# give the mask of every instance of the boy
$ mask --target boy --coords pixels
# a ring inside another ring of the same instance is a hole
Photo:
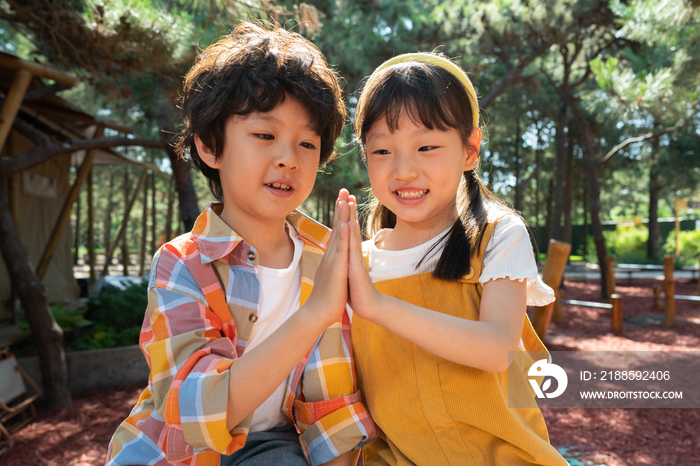
[[[279,28],[242,23],[227,37],[203,51],[185,78],[182,101],[183,127],[177,149],[181,156],[187,153],[206,177],[213,195],[222,203],[211,203],[198,218],[192,231],[166,244],[154,257],[149,287],[149,304],[139,343],[151,369],[149,383],[129,417],[117,428],[108,453],[108,465],[247,465],[356,464],[358,447],[376,435],[376,429],[357,392],[345,305],[347,282],[347,255],[349,210],[346,191],[337,206],[333,232],[295,210],[310,194],[319,165],[328,161],[344,124],[345,110],[336,78],[319,50],[300,35]]]

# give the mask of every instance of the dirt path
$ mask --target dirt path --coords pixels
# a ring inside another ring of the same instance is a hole
[[[640,466],[645,465],[668,466],[685,466],[700,465],[698,454],[700,450],[700,409],[585,409],[543,409],[553,446],[569,449],[572,465]],[[116,427],[128,414],[144,386],[138,383],[111,389],[100,389],[76,398],[72,409],[53,411],[41,409],[36,421],[13,436],[16,442],[14,449],[0,458],[2,466],[91,466],[104,464],[107,445]],[[654,322],[654,316],[663,316],[663,311],[653,310],[651,286],[661,284],[653,280],[622,280],[617,289],[624,297],[625,328],[622,336],[611,335],[609,311],[575,306],[564,306],[564,322],[552,323],[547,341],[550,350],[562,351],[623,350],[700,351],[700,303],[677,301],[677,326],[668,328],[661,324],[639,324],[632,321]],[[595,282],[566,284],[565,299],[600,301],[600,285]],[[676,294],[698,295],[697,281],[676,281]]]

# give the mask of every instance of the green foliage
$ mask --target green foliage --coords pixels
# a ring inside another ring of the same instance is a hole
[[[70,311],[66,310],[65,304],[54,304],[49,307],[54,317],[54,318],[65,334],[72,331],[76,327],[86,327],[91,325],[95,322],[86,319],[85,316],[87,309],[83,307]],[[25,318],[20,318],[18,322],[19,327],[23,330],[29,330],[29,325]]]
[[[679,255],[676,259],[676,262],[678,266],[696,264],[700,261],[700,230],[695,230],[693,231],[681,231],[679,237],[680,242]],[[664,246],[664,251],[668,254],[674,254],[676,247],[676,232],[672,231],[667,238],[667,240]]]
[[[118,330],[112,326],[98,324],[87,333],[81,336],[71,343],[78,349],[86,350],[124,346],[138,344],[141,327],[137,326],[130,327],[122,330]]]
[[[647,251],[648,229],[643,226],[638,227],[619,227],[613,231],[603,231],[604,235],[608,254],[614,257],[617,264],[627,263],[634,264],[660,264],[660,258],[647,258]],[[589,262],[597,262],[595,244],[592,236],[589,236],[586,260]]]
[[[147,306],[147,281],[143,280],[141,284],[129,286],[124,290],[114,287],[105,288],[95,297],[91,298],[88,304],[88,311],[87,316],[92,320],[102,325],[111,326],[120,331],[131,327],[138,326],[140,327],[143,322],[145,310]]]

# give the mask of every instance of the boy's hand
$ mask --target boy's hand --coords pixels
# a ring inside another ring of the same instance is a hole
[[[336,203],[331,235],[323,258],[316,272],[313,289],[307,301],[312,311],[329,326],[338,320],[345,308],[348,292],[347,282],[349,238],[350,232],[348,221],[350,217],[350,209],[348,205],[349,194],[346,189],[341,189]]]
[[[384,295],[377,291],[372,282],[366,267],[362,251],[362,238],[357,213],[355,196],[349,196],[350,219],[349,220],[350,231],[349,248],[349,264],[348,273],[349,291],[348,302],[354,313],[364,319],[373,321]]]

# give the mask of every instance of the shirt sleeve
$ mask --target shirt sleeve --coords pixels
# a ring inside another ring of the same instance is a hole
[[[540,279],[534,257],[533,250],[527,230],[521,218],[513,214],[509,214],[499,221],[486,248],[484,258],[484,267],[479,282],[482,286],[489,281],[504,278],[512,280],[527,281],[527,306],[542,306],[554,301],[554,291]]]
[[[226,424],[229,378],[229,368],[237,356],[234,343],[222,333],[222,321],[209,307],[193,276],[178,257],[163,248],[154,267],[148,293],[148,310],[141,339],[141,345],[151,370],[154,403],[156,412],[165,422],[164,437],[164,451],[168,461],[178,461],[207,449],[229,455],[244,445],[247,432],[228,431]]]
[[[300,442],[309,463],[315,466],[325,463],[344,453],[360,448],[378,435],[378,431],[361,399],[361,395],[358,391],[352,356],[352,346],[350,334],[350,323],[347,313],[343,313],[341,320],[327,329],[309,354],[302,380],[302,393],[295,402],[297,424],[301,432]]]

